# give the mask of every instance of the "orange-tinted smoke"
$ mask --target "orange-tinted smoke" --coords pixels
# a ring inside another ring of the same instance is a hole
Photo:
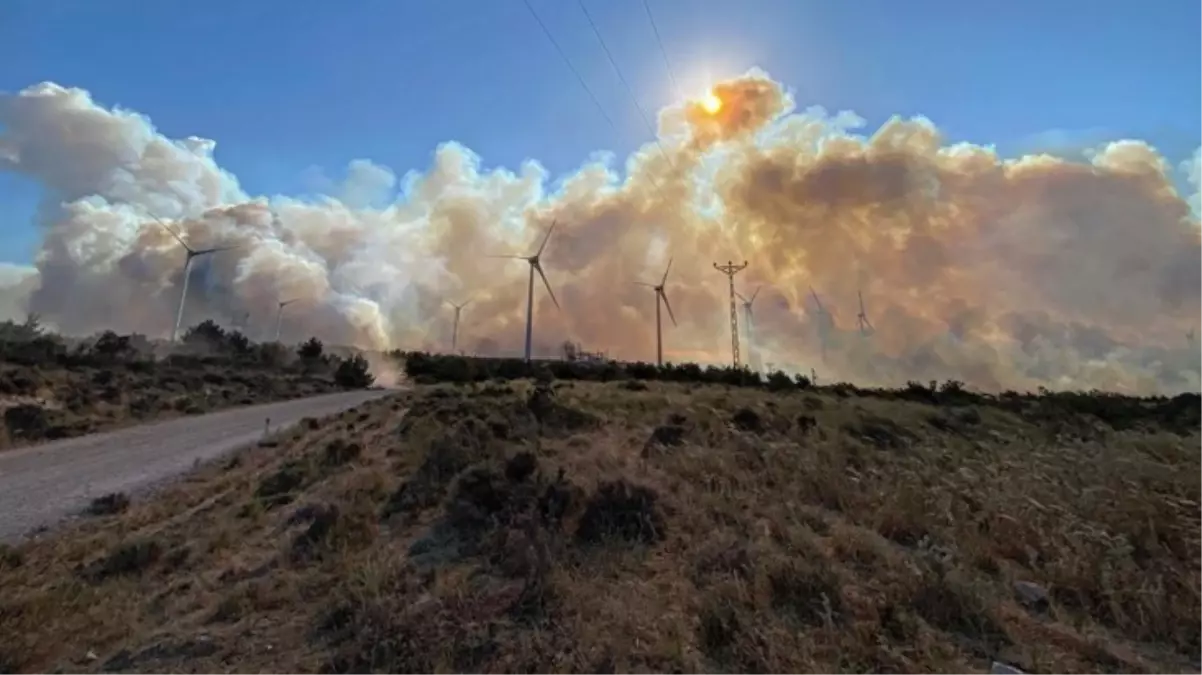
[[[541,260],[563,308],[557,311],[538,282],[535,289],[535,352],[553,357],[565,339],[624,360],[652,360],[655,354],[654,295],[635,281],[658,281],[669,256],[675,260],[666,286],[679,326],[664,320],[665,358],[725,363],[731,358],[728,283],[711,263],[747,259],[751,265],[735,278],[740,291],[765,285],[754,306],[754,332],[740,334],[743,361],[871,385],[953,378],[986,389],[1102,388],[1145,393],[1199,388],[1198,349],[1185,335],[1201,323],[1199,223],[1161,154],[1140,141],[1122,140],[1100,147],[1088,162],[1038,155],[1004,159],[986,146],[946,143],[932,121],[894,118],[864,137],[848,132],[850,114],[796,113],[782,86],[758,70],[712,87],[724,104],[713,114],[694,101],[662,113],[672,131],[628,158],[623,175],[604,163],[589,163],[549,192],[546,173],[532,162],[515,172],[481,169],[481,160],[457,143],[438,147],[433,164],[391,205],[369,208],[338,201],[215,199],[233,190],[211,176],[188,200],[181,226],[199,241],[238,240],[244,247],[211,262],[208,286],[194,286],[195,315],[233,316],[246,310],[270,326],[278,297],[304,297],[285,319],[285,340],[311,335],[373,347],[448,349],[452,314],[443,300],[475,299],[460,317],[459,345],[470,353],[515,355],[522,353],[528,269],[523,261],[490,259],[487,254],[530,252],[552,220],[560,223]],[[74,201],[64,217],[48,225],[33,309],[82,331],[103,328],[106,321],[165,332],[177,296],[180,254],[161,233],[96,238],[141,225],[117,209]],[[856,326],[860,294],[875,332],[863,337]],[[176,171],[171,182],[152,175],[140,183],[147,192],[181,184]],[[819,314],[810,287],[827,310]]]

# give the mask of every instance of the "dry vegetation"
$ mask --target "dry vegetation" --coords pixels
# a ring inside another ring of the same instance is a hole
[[[50,440],[72,437],[132,424],[214,411],[219,409],[309,396],[370,384],[370,380],[347,382],[344,363],[355,363],[323,353],[321,343],[312,341],[294,349],[273,343],[255,344],[237,332],[227,332],[211,322],[202,323],[185,334],[183,344],[167,352],[168,344],[154,345],[140,336],[123,336],[108,332],[91,339],[70,341],[41,331],[35,323],[18,324],[0,323],[0,450]]]
[[[0,670],[27,671],[520,671],[902,671],[983,672],[993,659],[1043,672],[1190,671],[1199,659],[1199,438],[1197,429],[1114,428],[1094,416],[1064,413],[1054,421],[989,405],[946,406],[821,390],[780,392],[674,383],[515,382],[424,386],[297,429],[198,472],[154,499],[131,504],[117,496],[96,505],[94,517],[0,554]]]

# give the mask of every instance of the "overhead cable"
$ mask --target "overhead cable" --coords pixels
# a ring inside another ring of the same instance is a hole
[[[584,4],[583,0],[576,1],[598,40],[607,58],[614,70],[618,78],[624,86],[634,105],[638,111],[648,131],[670,167],[675,168],[672,161],[660,142],[657,133],[648,116],[639,102],[633,89],[623,75],[620,69],[600,32]]]

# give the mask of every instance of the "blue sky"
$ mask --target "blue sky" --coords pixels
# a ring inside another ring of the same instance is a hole
[[[558,176],[602,149],[624,155],[650,137],[574,0],[530,0],[616,123],[616,131],[605,122],[519,0],[159,0],[0,0],[0,90],[13,91],[44,80],[88,89],[100,104],[124,106],[149,116],[161,132],[175,139],[193,135],[216,139],[218,163],[235,173],[250,194],[304,193],[313,190],[313,166],[337,181],[350,159],[367,158],[403,173],[426,166],[437,143],[456,139],[481,154],[485,165],[516,168],[524,158],[536,158]],[[926,114],[952,139],[991,144],[1009,155],[1039,145],[1081,146],[1120,136],[1148,139],[1177,163],[1198,148],[1202,75],[1199,38],[1202,10],[1197,0],[967,2],[948,0],[649,0],[676,75],[691,87],[759,65],[792,89],[800,107],[818,104],[832,111],[851,108],[874,127],[892,114]],[[640,0],[584,0],[624,73],[649,112],[672,100],[672,88]],[[29,262],[38,242],[31,220],[39,188],[17,177],[0,173],[0,262]]]

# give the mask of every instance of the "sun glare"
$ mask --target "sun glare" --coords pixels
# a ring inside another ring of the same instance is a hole
[[[723,103],[721,99],[711,91],[706,94],[702,99],[701,104],[705,111],[710,114],[714,114],[721,110]]]

